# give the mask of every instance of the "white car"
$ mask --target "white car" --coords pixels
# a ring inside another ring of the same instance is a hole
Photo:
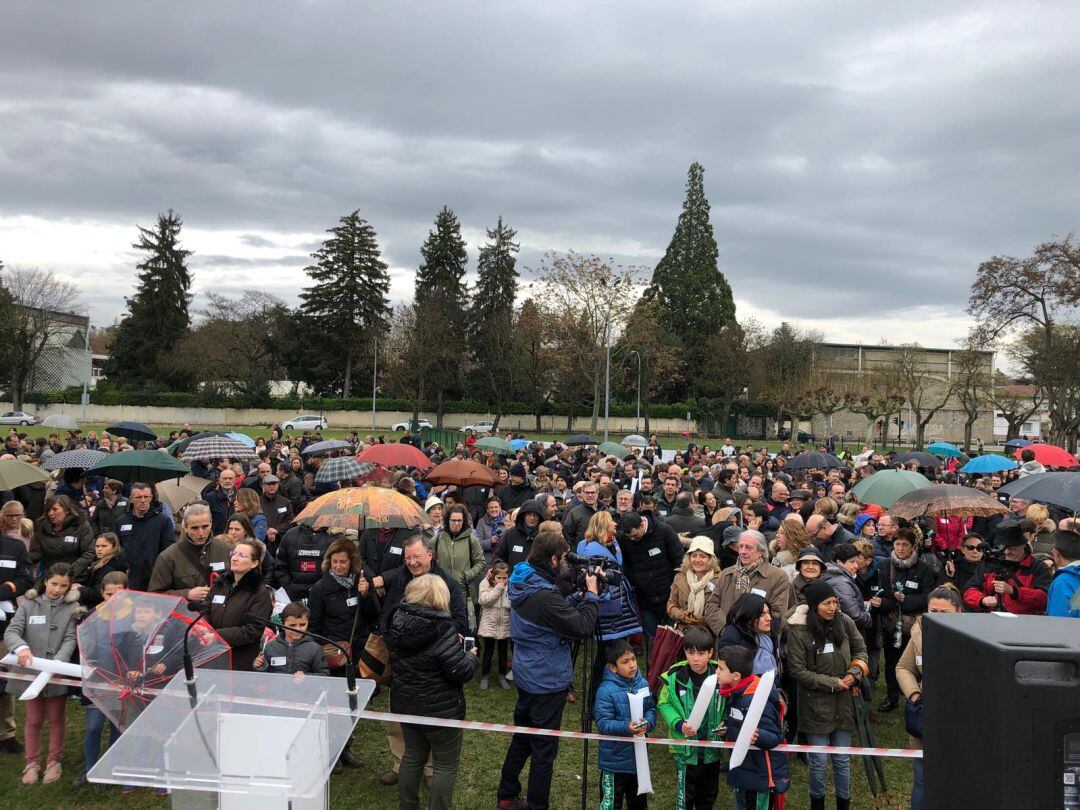
[[[21,411],[11,411],[3,414],[0,418],[0,424],[27,426],[37,424],[40,420],[33,414]]]
[[[329,428],[327,421],[322,416],[304,415],[300,415],[291,419],[283,421],[281,425],[282,430],[297,431],[325,430]]]
[[[391,426],[391,430],[398,432],[405,432],[409,430],[412,422],[412,420],[408,420],[408,421],[396,423]],[[424,419],[417,419],[417,430],[425,428],[432,429],[433,425],[430,420]]]
[[[462,427],[461,432],[472,431],[478,434],[483,433],[492,432],[494,428],[494,421],[478,421],[476,423]]]

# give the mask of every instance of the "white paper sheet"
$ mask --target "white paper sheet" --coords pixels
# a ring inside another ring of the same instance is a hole
[[[638,795],[653,792],[648,757],[648,744],[642,740],[635,737],[634,748],[638,788]],[[651,694],[650,689],[646,688],[634,693],[628,693],[629,702],[632,720],[637,721],[643,719],[644,713],[644,702]]]

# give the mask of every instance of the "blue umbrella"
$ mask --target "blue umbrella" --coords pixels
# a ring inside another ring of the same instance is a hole
[[[229,432],[224,435],[232,439],[240,442],[251,448],[255,448],[255,440],[245,434],[234,432]]]
[[[974,457],[961,468],[961,472],[968,473],[975,473],[988,474],[1015,469],[1019,465],[1015,460],[992,454],[988,454]]]
[[[1024,439],[1017,438],[1008,441],[1003,444],[1007,447],[1022,448],[1030,445],[1033,443],[1031,441]]]
[[[928,451],[936,455],[951,458],[958,458],[964,455],[956,446],[946,442],[936,442],[929,445]]]
[[[528,446],[530,442],[525,439],[514,439],[509,441],[509,444],[513,450],[517,451],[522,449]]]

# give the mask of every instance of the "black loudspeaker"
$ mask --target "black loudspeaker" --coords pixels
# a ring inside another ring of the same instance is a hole
[[[1075,619],[985,614],[927,614],[923,617],[924,755],[926,807],[956,810],[963,808],[1023,810],[1080,809],[1080,621]]]

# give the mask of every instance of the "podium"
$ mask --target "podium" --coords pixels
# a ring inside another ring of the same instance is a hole
[[[344,679],[339,678],[200,669],[193,697],[180,671],[88,773],[89,782],[169,789],[171,807],[177,810],[314,810],[328,807],[328,783],[331,770],[357,724],[357,712],[365,706],[375,687],[374,681],[358,680],[355,710],[350,707]]]

